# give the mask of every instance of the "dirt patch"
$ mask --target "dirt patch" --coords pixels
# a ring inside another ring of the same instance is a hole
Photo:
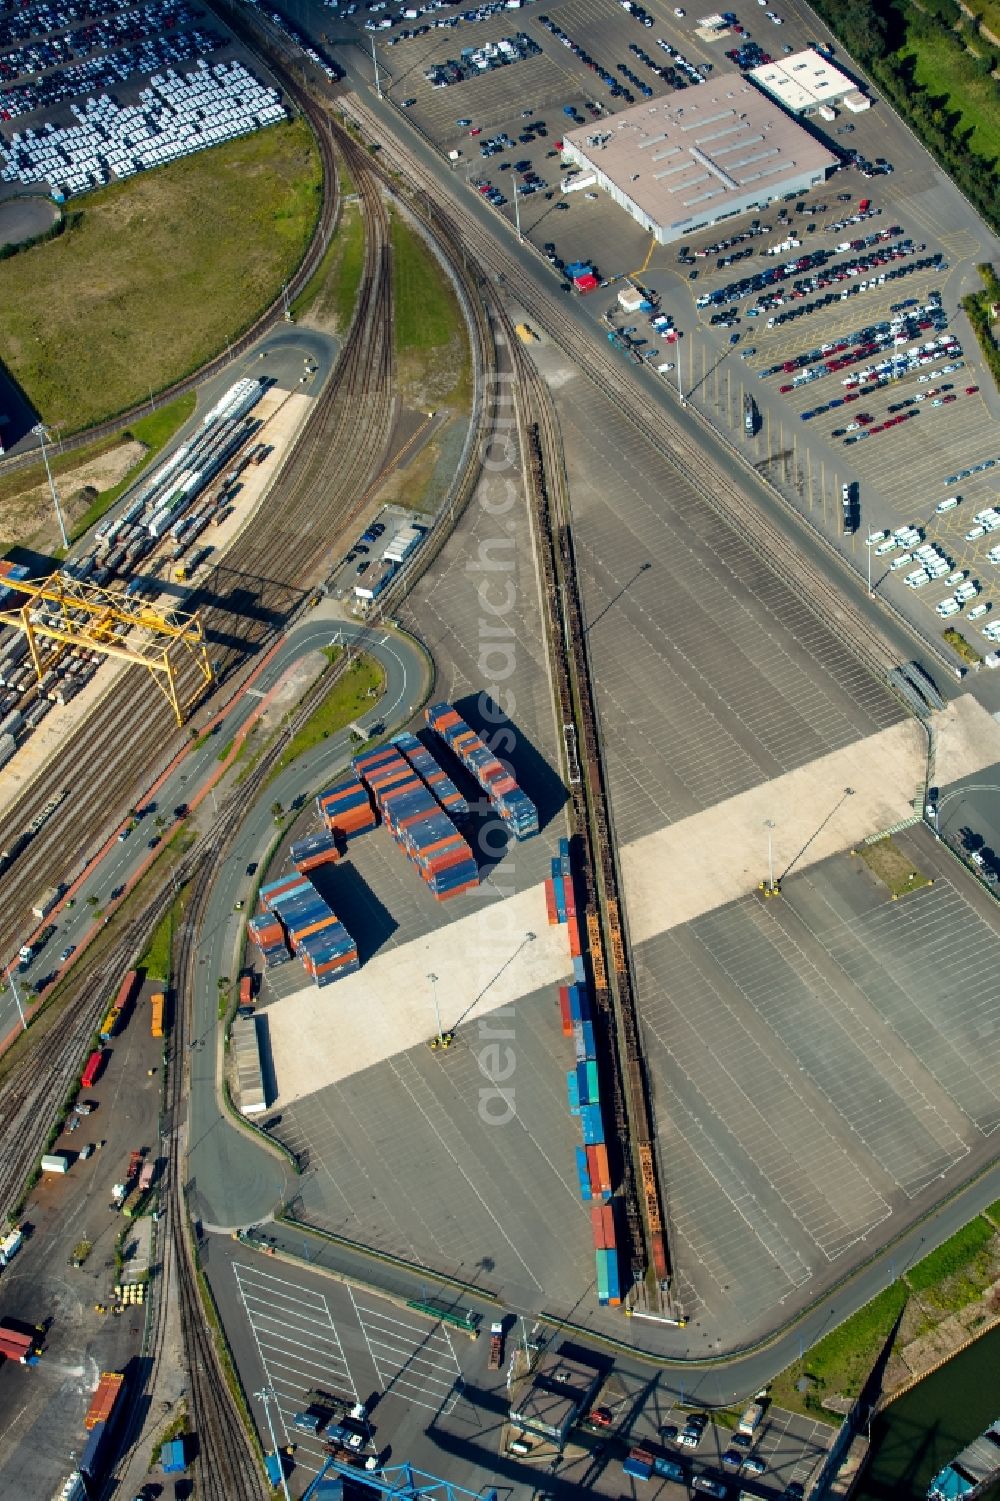
[[[68,531],[78,516],[82,515],[97,493],[115,486],[139,463],[146,451],[144,444],[131,440],[122,443],[84,464],[59,476],[56,485]],[[59,536],[47,480],[5,499],[0,510],[0,546],[6,546],[15,541],[30,538],[33,545],[51,549],[59,544]]]
[[[856,853],[872,873],[890,892],[894,900],[930,884],[929,878],[920,871],[913,868],[912,862],[890,837],[886,837],[872,844],[859,847]]]

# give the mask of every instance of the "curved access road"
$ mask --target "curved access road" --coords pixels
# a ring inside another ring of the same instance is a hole
[[[240,831],[218,875],[199,941],[198,966],[205,981],[193,998],[188,1091],[188,1178],[192,1212],[207,1226],[231,1228],[248,1225],[277,1211],[287,1196],[295,1176],[282,1160],[230,1120],[220,1105],[221,1063],[216,976],[235,975],[246,912],[236,912],[236,903],[248,897],[247,865],[264,860],[276,833],[271,808],[276,799],[285,807],[311,794],[345,767],[352,753],[351,736],[345,731],[320,742],[280,773],[245,811]],[[267,695],[305,654],[327,646],[359,644],[381,663],[385,673],[385,691],[358,720],[362,727],[402,728],[425,697],[431,679],[428,659],[412,640],[392,630],[337,620],[325,606],[289,635],[250,690],[251,695]],[[216,745],[233,730],[227,719],[207,744]],[[197,767],[190,767],[187,786],[196,781]]]

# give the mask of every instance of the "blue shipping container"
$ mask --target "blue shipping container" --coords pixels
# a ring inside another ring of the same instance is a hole
[[[581,1111],[584,1145],[597,1145],[604,1144],[604,1133],[601,1109],[599,1105],[581,1104]]]
[[[605,1252],[607,1259],[607,1271],[609,1295],[612,1300],[620,1301],[621,1293],[617,1251],[613,1249]]]
[[[596,1280],[599,1304],[606,1306],[609,1301],[606,1252],[598,1249],[595,1254],[596,1268]]]
[[[585,1061],[577,1065],[575,1075],[577,1083],[578,1098],[581,1106],[594,1104],[598,1103],[598,1097],[594,1092],[591,1086],[591,1082]]]
[[[574,1069],[567,1072],[567,1090],[570,1113],[575,1116],[581,1115],[581,1106],[577,1074]]]
[[[585,1148],[578,1145],[575,1149],[576,1163],[579,1183],[582,1197],[585,1201],[589,1201],[593,1198],[589,1178],[589,1170]]]
[[[582,956],[575,956],[573,959],[573,971],[574,981],[582,985],[586,983],[586,975],[584,963]]]
[[[581,1025],[582,1039],[584,1051],[583,1056],[587,1059],[596,1059],[596,1050],[593,1026],[592,1022],[584,1020]]]

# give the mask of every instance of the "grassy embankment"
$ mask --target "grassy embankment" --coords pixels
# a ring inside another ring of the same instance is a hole
[[[74,222],[59,238],[0,263],[0,303],[4,308],[0,356],[37,410],[65,435],[122,412],[201,366],[268,306],[300,261],[316,225],[322,194],[321,168],[312,137],[304,123],[294,122],[269,128],[89,194],[74,207]]]
[[[772,1386],[771,1398],[781,1406],[837,1422],[839,1417],[822,1409],[823,1398],[833,1396],[856,1397],[884,1344],[902,1314],[900,1340],[919,1337],[983,1297],[997,1275],[1000,1252],[1000,1200],[907,1270],[897,1281],[819,1342],[776,1378]],[[985,1316],[973,1319],[963,1327],[973,1332],[985,1320]]]

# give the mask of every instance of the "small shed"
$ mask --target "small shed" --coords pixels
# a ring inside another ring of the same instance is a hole
[[[183,1435],[163,1444],[161,1454],[161,1463],[164,1474],[182,1474],[186,1469],[185,1448]]]

